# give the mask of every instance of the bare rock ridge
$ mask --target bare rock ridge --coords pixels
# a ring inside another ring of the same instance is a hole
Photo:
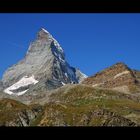
[[[31,90],[35,88],[42,87],[42,86],[47,90],[49,90],[57,88],[69,83],[78,83],[85,78],[86,78],[86,76],[78,70],[70,66],[66,61],[64,52],[60,45],[46,29],[40,28],[42,29],[38,32],[36,40],[31,43],[25,57],[20,61],[16,64],[11,67],[7,70],[6,71],[3,76],[2,81],[4,89],[4,92],[11,95],[22,95]]]
[[[134,73],[135,72],[128,67],[128,66],[123,63],[118,63],[114,65],[96,74],[95,75],[88,78],[81,83],[91,85],[92,87],[96,87],[105,88],[113,89],[125,92],[138,92],[139,90],[139,81],[136,76],[136,72]]]

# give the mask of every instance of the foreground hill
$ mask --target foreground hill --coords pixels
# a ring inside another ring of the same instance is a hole
[[[20,102],[10,99],[4,99],[0,100],[0,125],[3,126],[140,126],[140,98],[132,94],[127,94],[111,90],[102,89],[94,88],[89,86],[83,85],[77,84],[79,85],[66,85],[52,92],[49,97],[34,101],[31,105],[26,105]]]
[[[28,101],[30,93],[28,95],[26,100],[25,96],[19,96],[9,95],[2,92],[0,94],[0,125],[3,126],[140,126],[140,91],[139,93],[140,85],[139,86],[140,78],[140,72],[129,68],[123,63],[118,63],[90,77],[85,79],[81,84],[66,84],[59,88],[49,91],[44,90],[39,88],[36,90],[31,92],[30,101],[29,103]],[[35,93],[39,93],[35,96],[31,96]]]
[[[39,125],[48,126],[62,126],[115,126],[132,126],[139,125],[140,123],[140,107],[139,98],[136,97],[132,95],[128,95],[120,92],[110,90],[106,90],[98,89],[91,87],[83,85],[68,85],[64,87],[63,87],[51,94],[49,99],[49,103],[45,104],[45,109],[44,114],[41,119]]]
[[[5,99],[0,100],[0,126],[29,126],[32,120],[34,120],[39,114],[42,110],[41,106],[37,105],[28,106],[24,104],[23,104],[20,102],[10,99],[5,98]]]

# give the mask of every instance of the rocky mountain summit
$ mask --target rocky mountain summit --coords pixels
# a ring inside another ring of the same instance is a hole
[[[138,77],[138,72],[139,71],[135,72],[126,65],[127,64],[122,63],[118,63],[108,68],[90,77],[89,77],[82,82],[83,84],[87,84],[92,86],[93,87],[103,88],[112,89],[120,91],[127,93],[135,93],[140,92],[140,85]]]
[[[84,75],[81,71],[72,67],[66,61],[64,52],[60,45],[53,37],[48,31],[42,28],[38,33],[37,36],[36,40],[31,43],[25,57],[20,61],[16,64],[6,70],[6,71],[3,76],[2,81],[0,84],[2,83],[4,88],[4,92],[8,94],[13,95],[20,96],[25,94],[26,93],[31,93],[32,91],[36,91],[36,89],[43,88],[44,91],[54,89],[62,86],[69,83],[78,83],[82,80],[88,76]]]

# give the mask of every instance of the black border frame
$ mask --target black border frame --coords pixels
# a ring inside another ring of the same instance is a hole
[[[1,0],[0,3],[0,12],[3,13],[45,13],[135,13],[140,12],[140,7],[139,0]]]
[[[0,13],[140,13],[140,5],[138,0],[1,0],[0,3]],[[69,128],[61,127],[37,127],[21,128],[13,127],[5,128],[7,127],[2,127],[1,126],[0,131],[1,136],[7,137],[7,136],[11,139],[12,136],[18,136],[18,135],[22,138],[27,138],[26,135],[29,137],[33,138],[33,137],[41,139],[45,136],[47,137],[45,138],[53,137],[51,138],[56,137],[62,136],[61,138],[68,139],[72,139],[77,135],[79,140],[80,137],[86,139],[90,138],[93,139],[98,138],[99,140],[102,136],[103,139],[108,138],[114,139],[115,138],[119,138],[120,134],[125,136],[124,138],[128,137],[134,139],[135,135],[140,133],[139,128],[139,127],[130,128],[126,127],[67,127]],[[67,135],[67,137],[63,137],[66,135]]]

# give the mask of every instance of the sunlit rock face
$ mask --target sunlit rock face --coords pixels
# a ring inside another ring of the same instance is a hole
[[[127,93],[132,92],[140,92],[140,85],[137,77],[133,70],[129,68],[126,64],[122,63],[116,63],[116,64],[99,72],[96,74],[84,80],[82,83],[85,84],[91,85],[92,87],[107,88],[116,90],[125,92]]]
[[[33,87],[37,84],[39,87],[44,86],[47,90],[59,87],[69,83],[79,83],[80,79],[87,77],[83,74],[81,72],[79,76],[75,75],[77,74],[76,72],[77,70],[69,65],[66,60],[64,52],[61,46],[60,45],[47,30],[41,28],[37,34],[37,36],[36,40],[31,43],[30,44],[29,48],[24,58],[16,64],[6,70],[6,71],[3,76],[2,80],[4,88],[4,92],[8,94],[22,95],[27,92],[30,88],[35,88]],[[50,85],[50,81],[51,83],[51,88]]]

